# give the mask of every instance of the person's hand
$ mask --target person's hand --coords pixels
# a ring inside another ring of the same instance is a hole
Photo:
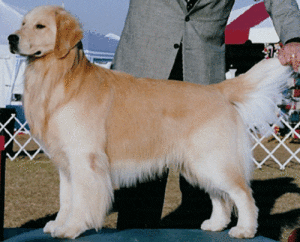
[[[281,64],[284,65],[291,65],[294,70],[294,71],[298,72],[298,68],[300,67],[300,43],[296,42],[292,42],[287,44],[280,49],[278,53],[278,58]]]

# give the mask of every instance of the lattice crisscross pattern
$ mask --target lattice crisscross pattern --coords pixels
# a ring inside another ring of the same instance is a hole
[[[288,163],[292,161],[293,159],[298,162],[300,163],[300,159],[297,155],[300,151],[300,144],[299,147],[296,151],[292,151],[287,144],[289,140],[289,138],[293,136],[297,138],[295,139],[300,139],[300,135],[295,131],[300,127],[300,122],[298,123],[293,127],[291,126],[289,122],[287,122],[283,116],[279,116],[279,121],[286,126],[289,130],[289,131],[285,136],[281,138],[274,132],[270,135],[279,143],[272,150],[268,149],[263,143],[263,141],[267,138],[264,136],[259,137],[254,134],[255,133],[250,132],[251,137],[253,138],[255,142],[252,148],[253,152],[257,147],[260,147],[265,151],[267,155],[265,157],[262,161],[257,161],[253,156],[253,160],[257,167],[258,168],[262,168],[262,165],[264,165],[266,161],[270,159],[276,163],[277,163],[280,169],[284,170]],[[281,161],[280,159],[276,157],[275,152],[282,147],[286,150],[285,151],[289,156],[286,160],[282,160],[282,156],[280,157]],[[272,127],[272,130],[275,130],[275,123]]]
[[[17,151],[15,152],[13,156],[11,156],[7,151],[7,155],[10,160],[14,160],[22,152],[27,155],[30,159],[31,160],[33,160],[38,153],[42,150],[41,146],[36,139],[35,139],[30,135],[30,131],[26,128],[27,122],[27,120],[25,123],[21,123],[19,119],[16,116],[16,114],[12,114],[10,118],[3,124],[0,121],[0,133],[3,129],[9,136],[9,140],[5,143],[5,149],[10,143],[14,142],[14,144],[15,150],[17,146]],[[21,126],[16,130],[15,131],[12,135],[6,127],[14,118],[14,121],[18,123]],[[26,146],[33,140],[37,145],[38,149],[32,154],[26,150]],[[19,133],[24,133],[29,134],[29,137],[26,142],[22,145],[16,138]]]

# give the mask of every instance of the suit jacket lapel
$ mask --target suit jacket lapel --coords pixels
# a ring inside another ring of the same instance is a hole
[[[187,10],[187,4],[185,0],[177,0],[177,1],[179,4],[181,8],[185,15],[188,13]]]

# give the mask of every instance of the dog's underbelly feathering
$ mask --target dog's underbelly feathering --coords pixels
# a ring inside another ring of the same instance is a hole
[[[236,226],[230,229],[230,236],[238,238],[254,238],[257,228],[258,209],[255,204],[249,184],[253,167],[248,127],[265,132],[269,130],[269,124],[276,122],[276,100],[280,92],[291,75],[291,68],[280,65],[277,59],[263,60],[244,75],[215,85],[203,86],[189,83],[166,80],[139,79],[124,73],[104,69],[89,62],[84,55],[80,41],[83,36],[82,30],[77,20],[62,8],[54,6],[43,6],[33,10],[26,15],[21,28],[9,37],[11,51],[28,57],[28,63],[25,76],[25,92],[24,97],[25,113],[33,135],[42,142],[58,169],[60,177],[60,208],[57,218],[46,225],[44,231],[55,237],[75,238],[86,230],[91,228],[100,229],[113,200],[113,188],[134,185],[137,180],[145,180],[163,172],[165,168],[173,165],[177,167],[191,184],[205,188],[210,195],[213,206],[212,216],[201,225],[202,230],[219,231],[227,227],[230,220],[232,205],[236,206],[238,213],[238,221]]]

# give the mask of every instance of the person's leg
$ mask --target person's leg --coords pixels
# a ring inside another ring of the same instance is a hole
[[[159,177],[152,181],[141,183],[137,183],[136,187],[128,188],[122,188],[115,192],[115,197],[118,213],[117,229],[142,228],[157,228],[160,221],[163,207],[164,197],[168,174],[168,172],[164,172],[163,176]]]
[[[204,218],[209,214],[211,213],[211,208],[212,208],[210,199],[208,194],[203,190],[198,188],[199,187],[194,187],[188,183],[184,177],[180,175],[180,188],[182,195],[182,200],[181,209],[186,210],[186,212],[195,213],[199,214],[199,211],[203,212],[203,216]],[[173,67],[170,75],[169,79],[174,80],[183,81],[183,72],[182,49],[182,44],[181,44]]]
[[[136,187],[128,188],[122,188],[115,192],[115,203],[117,207],[118,213],[117,229],[138,228],[157,228],[161,219],[166,185],[167,181],[168,173],[167,171],[162,177],[158,178],[153,181],[141,183],[137,183]],[[168,79],[181,81],[183,80],[182,61],[182,46],[180,45],[172,70]]]
[[[198,209],[199,209],[200,206],[202,209],[209,210],[208,212],[210,215],[211,211],[211,201],[208,193],[207,193],[203,190],[197,187],[191,186],[181,174],[180,176],[180,188],[182,195],[182,201],[181,205],[190,211]]]

